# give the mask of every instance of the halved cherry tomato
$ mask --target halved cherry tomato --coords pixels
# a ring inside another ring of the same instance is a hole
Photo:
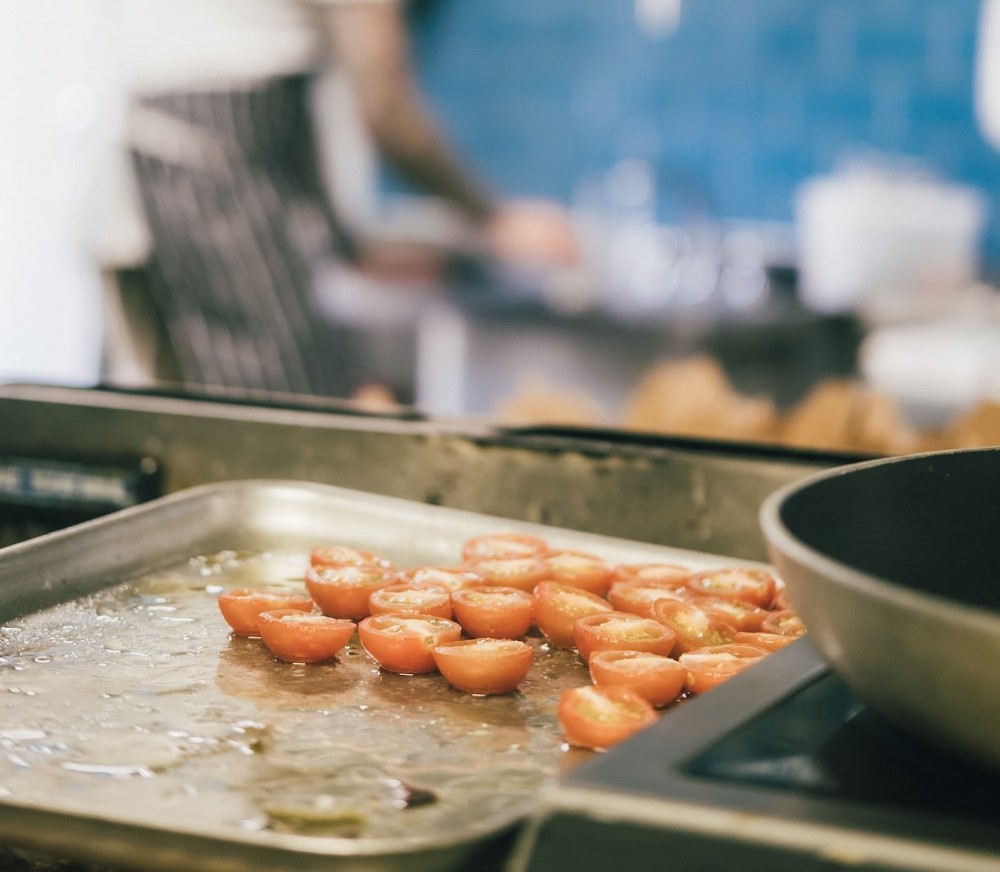
[[[599,686],[619,686],[629,688],[658,708],[676,699],[684,687],[688,671],[676,660],[662,655],[630,650],[605,650],[594,651],[589,660],[589,670],[594,683]]]
[[[433,649],[433,657],[440,672],[452,686],[468,693],[480,695],[502,694],[514,691],[527,675],[533,661],[533,647],[521,640],[489,638],[488,637],[442,643]]]
[[[685,653],[680,656],[679,661],[688,671],[687,688],[694,693],[703,693],[715,687],[751,666],[769,653],[762,648],[741,644],[727,644],[718,646],[712,646]]]
[[[405,583],[401,584],[392,584],[373,590],[369,596],[369,613],[373,615],[391,612],[402,612],[427,614],[448,619],[452,618],[452,609],[450,593],[446,588],[428,586],[418,587]]]
[[[759,629],[765,632],[796,637],[804,634],[806,630],[804,623],[797,613],[790,609],[781,609],[768,613]]]
[[[776,588],[776,581],[773,575],[765,571],[738,567],[701,572],[691,576],[687,583],[692,591],[699,594],[708,594],[748,602],[760,607],[768,608],[772,602]]]
[[[557,709],[557,716],[569,742],[574,745],[599,750],[607,749],[623,741],[657,720],[657,714],[652,705],[632,690],[622,687],[587,686],[568,689],[561,695]]]
[[[352,621],[308,613],[292,609],[267,610],[260,614],[258,622],[259,634],[264,644],[275,658],[288,662],[303,663],[315,663],[331,659],[345,646],[355,631],[356,625]]]
[[[720,645],[732,642],[736,632],[731,626],[718,618],[712,616],[693,602],[664,599],[659,599],[654,606],[654,612],[656,619],[673,630],[676,635],[675,653],[682,653],[703,647]]]
[[[433,649],[444,642],[455,641],[461,637],[461,626],[453,621],[428,615],[401,613],[386,613],[365,618],[358,625],[359,638],[365,650],[382,668],[392,672],[411,674],[433,672],[437,669],[433,655]]]
[[[615,581],[610,586],[607,597],[616,610],[633,613],[645,617],[654,617],[653,606],[656,600],[663,598],[686,599],[692,595],[683,583],[686,576],[675,581],[637,578]]]
[[[482,559],[468,565],[472,570],[482,576],[487,584],[501,586],[514,587],[531,592],[537,584],[551,577],[551,571],[546,561],[542,557],[530,556],[528,557],[506,557]]]
[[[641,617],[630,613],[611,611],[606,613],[590,615],[577,619],[574,626],[575,645],[582,658],[587,661],[596,650],[636,650],[668,656],[673,648],[676,640],[675,631],[654,619]]]
[[[771,608],[777,611],[785,610],[791,608],[790,604],[788,600],[787,589],[784,585],[779,584],[772,599]]]
[[[398,582],[398,577],[394,571],[374,565],[345,565],[341,566],[310,567],[305,576],[306,588],[323,614],[332,617],[358,620],[369,615],[369,597],[373,591]]]
[[[714,595],[700,595],[692,594],[691,601],[711,616],[723,621],[731,626],[736,630],[742,632],[755,632],[760,630],[763,622],[769,615],[768,611],[743,600],[731,599]]]
[[[759,631],[757,632],[737,632],[734,637],[733,642],[739,644],[747,644],[762,648],[770,652],[779,650],[797,640],[798,636]]]
[[[678,565],[666,563],[650,562],[651,563],[627,564],[620,564],[613,567],[612,583],[619,581],[636,580],[651,582],[680,582],[692,574],[692,569]]]
[[[343,545],[332,545],[313,548],[310,554],[310,565],[319,567],[334,566],[377,566],[387,569],[393,569],[392,562],[370,551]]]
[[[293,609],[303,612],[311,612],[314,606],[313,600],[309,596],[278,590],[242,588],[237,588],[223,591],[218,598],[218,606],[223,617],[236,635],[247,636],[258,636],[258,618],[261,612],[273,609]]]
[[[577,619],[585,616],[613,611],[612,606],[604,599],[595,594],[582,589],[552,581],[545,581],[536,586],[532,594],[534,622],[553,646],[570,647],[575,646],[574,629]]]
[[[474,562],[485,559],[527,557],[539,555],[548,550],[548,544],[543,538],[533,535],[517,533],[492,533],[472,537],[464,542],[462,548],[462,556],[465,561]]]
[[[605,595],[611,583],[612,569],[604,559],[588,553],[572,550],[555,550],[545,553],[544,558],[549,566],[551,578],[559,583],[583,589],[601,596]]]
[[[414,568],[403,571],[400,575],[402,581],[406,581],[417,587],[428,586],[443,586],[451,592],[467,587],[486,584],[485,578],[467,567],[445,567],[427,566]]]
[[[526,591],[510,587],[483,585],[465,588],[455,591],[451,597],[454,618],[469,636],[516,639],[526,634],[532,623],[532,597]]]

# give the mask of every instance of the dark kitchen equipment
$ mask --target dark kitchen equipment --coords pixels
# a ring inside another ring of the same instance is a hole
[[[0,546],[27,539],[44,532],[77,523],[150,500],[161,493],[161,467],[152,457],[120,455],[81,456],[70,452],[67,456],[51,453],[36,454],[36,449],[29,454],[15,455],[0,453]]]
[[[805,621],[811,640],[861,699],[898,726],[940,747],[957,751],[971,760],[1000,765],[1000,448],[988,448],[917,455],[863,463],[825,472],[782,488],[764,502],[760,518],[773,563],[787,584],[790,600]]]

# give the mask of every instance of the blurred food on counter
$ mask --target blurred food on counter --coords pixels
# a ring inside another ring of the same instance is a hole
[[[967,448],[1000,445],[1000,401],[982,401],[945,426],[929,433],[927,437],[926,448],[932,450],[955,448]]]
[[[509,397],[505,398],[497,409],[494,416],[503,423],[516,426],[537,424],[575,426],[599,426],[603,424],[605,416],[601,405],[584,391],[556,387],[547,379],[538,376],[522,380]]]
[[[697,356],[685,360],[658,364],[644,374],[629,396],[624,415],[624,425],[632,429],[701,437],[718,437],[721,433],[734,440],[761,442],[773,439],[778,425],[777,409],[770,398],[745,396],[733,388],[721,364],[711,357]]]
[[[822,379],[802,399],[783,411],[768,397],[745,395],[733,387],[721,363],[709,356],[699,355],[655,364],[642,377],[631,392],[620,417],[608,415],[584,391],[561,389],[540,379],[518,387],[495,411],[493,417],[504,424],[603,426],[666,435],[785,446],[793,448],[872,455],[888,455],[1000,444],[1000,400],[983,400],[936,426],[918,426],[897,398],[856,378]]]
[[[842,450],[876,454],[908,453],[918,448],[918,437],[896,400],[857,381],[839,379],[822,381],[796,406],[785,416],[778,434],[778,441],[794,447],[837,451]]]
[[[352,392],[350,398],[360,410],[375,412],[384,412],[391,413],[399,410],[401,405],[392,390],[384,384],[373,382],[362,384]]]

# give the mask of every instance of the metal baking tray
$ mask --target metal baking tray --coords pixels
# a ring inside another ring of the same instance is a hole
[[[565,747],[555,716],[555,702],[563,688],[588,682],[585,667],[572,651],[550,650],[536,637],[536,664],[518,694],[478,698],[455,692],[438,676],[401,676],[380,672],[354,640],[335,662],[308,666],[278,663],[254,639],[231,638],[215,604],[216,593],[226,587],[259,584],[300,585],[312,546],[337,542],[370,549],[404,566],[456,563],[463,540],[478,533],[508,530],[540,533],[557,547],[587,549],[613,562],[667,561],[702,568],[746,561],[514,521],[312,483],[254,480],[196,487],[0,550],[0,843],[60,857],[147,870],[405,870],[498,869],[520,823],[534,810],[541,790],[591,754]]]

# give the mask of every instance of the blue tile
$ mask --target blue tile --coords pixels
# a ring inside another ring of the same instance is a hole
[[[911,154],[931,161],[945,174],[979,186],[1000,206],[1000,156],[983,143],[972,112],[973,62],[978,0],[685,0],[677,32],[651,40],[634,24],[632,0],[436,0],[416,27],[415,50],[429,99],[464,152],[498,185],[521,192],[537,191],[569,200],[587,175],[602,172],[622,156],[643,156],[710,185],[720,209],[742,218],[789,219],[795,187],[808,175],[829,170],[840,157],[859,147]],[[1000,263],[1000,215],[994,214],[990,229],[991,251]]]

